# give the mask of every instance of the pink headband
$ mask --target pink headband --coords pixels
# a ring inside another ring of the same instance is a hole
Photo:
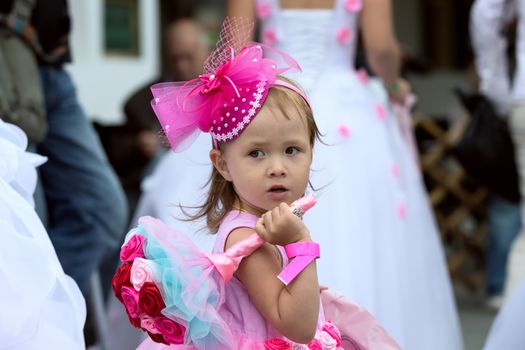
[[[295,60],[282,52],[259,43],[250,43],[242,45],[239,34],[231,29],[233,20],[226,19],[217,48],[206,61],[204,69],[205,73],[188,82],[164,83],[156,84],[151,87],[153,95],[152,106],[174,151],[181,151],[189,147],[200,132],[210,132],[215,143],[230,141],[238,137],[254,118],[262,106],[272,86],[282,86],[290,89],[299,94],[309,104],[305,95],[293,84],[277,79],[278,74],[293,71],[300,71],[300,67]],[[235,46],[241,46],[237,50]]]

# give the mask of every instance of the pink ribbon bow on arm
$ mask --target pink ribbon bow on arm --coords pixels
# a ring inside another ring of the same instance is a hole
[[[226,283],[229,281],[237,269],[243,258],[251,254],[261,246],[264,244],[264,240],[255,233],[244,240],[237,243],[228,249],[223,253],[220,254],[204,253],[206,256],[216,268]]]

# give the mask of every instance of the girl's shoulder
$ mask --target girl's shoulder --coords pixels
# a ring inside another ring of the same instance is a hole
[[[247,228],[253,230],[255,226],[257,219],[255,215],[242,211],[237,210],[233,210],[226,214],[219,227],[213,251],[215,253],[220,253],[224,252],[225,248],[225,244],[227,239],[231,232],[237,229],[242,228]]]

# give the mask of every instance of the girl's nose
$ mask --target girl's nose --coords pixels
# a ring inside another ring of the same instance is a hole
[[[283,162],[279,159],[273,159],[268,169],[268,175],[271,177],[281,177],[286,175],[286,170]]]

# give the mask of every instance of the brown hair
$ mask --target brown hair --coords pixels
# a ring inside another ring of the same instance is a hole
[[[213,167],[211,175],[205,186],[210,186],[208,197],[203,205],[194,207],[198,211],[193,215],[186,214],[189,221],[196,220],[206,217],[207,228],[213,233],[217,232],[221,222],[228,212],[232,210],[237,197],[232,183],[223,178],[221,174]],[[297,112],[305,116],[309,135],[310,146],[313,148],[316,139],[320,139],[320,133],[315,122],[312,111],[309,105],[299,94],[288,88],[276,85],[271,87],[267,97],[263,105],[268,108],[280,110],[284,112],[289,112],[290,103]],[[292,84],[298,85],[287,78],[279,76],[278,79]],[[287,114],[283,113],[287,119],[289,118]],[[220,142],[217,148],[221,148]]]

